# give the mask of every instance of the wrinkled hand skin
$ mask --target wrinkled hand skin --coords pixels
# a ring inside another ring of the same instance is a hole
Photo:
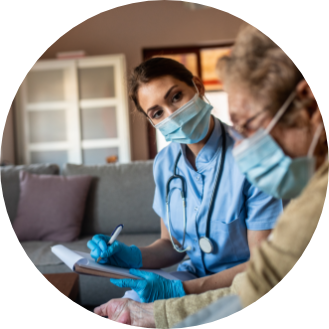
[[[94,310],[95,313],[101,316],[106,316],[110,319],[117,322],[121,323],[135,326],[140,327],[151,328],[155,328],[155,323],[153,309],[153,303],[145,304],[147,303],[139,303],[127,298],[122,298],[118,299],[113,299],[108,302],[97,307]]]

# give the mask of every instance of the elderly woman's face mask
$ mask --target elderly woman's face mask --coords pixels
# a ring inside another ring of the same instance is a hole
[[[260,128],[255,134],[239,143],[233,150],[233,155],[240,169],[250,182],[264,192],[277,198],[284,199],[289,199],[297,197],[305,187],[315,171],[315,159],[313,155],[315,147],[319,139],[323,127],[319,126],[315,133],[311,144],[307,156],[292,159],[284,153],[280,147],[271,136],[270,132],[287,109],[296,96],[296,92],[294,91],[279,110],[266,129]]]

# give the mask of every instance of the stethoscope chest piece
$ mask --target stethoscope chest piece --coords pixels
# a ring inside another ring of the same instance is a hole
[[[199,245],[201,250],[205,253],[211,253],[213,250],[213,245],[211,241],[207,237],[203,237],[199,239]]]

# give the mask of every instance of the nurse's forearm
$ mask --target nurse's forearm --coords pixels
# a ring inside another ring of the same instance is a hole
[[[184,257],[186,253],[178,253],[174,250],[170,240],[160,238],[153,243],[149,246],[145,247],[140,247],[141,252],[142,254],[142,258],[143,268],[156,269],[162,268],[174,265],[181,261]]]
[[[233,279],[235,275],[246,270],[248,262],[244,263],[218,273],[205,277],[193,280],[183,282],[183,286],[186,294],[199,294],[209,290],[213,290],[225,287],[231,286]]]

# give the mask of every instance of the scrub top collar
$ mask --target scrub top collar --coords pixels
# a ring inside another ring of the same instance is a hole
[[[219,143],[221,139],[222,131],[220,123],[217,118],[213,117],[214,121],[214,127],[209,139],[199,153],[196,158],[196,167],[198,172],[205,168],[216,156],[217,158],[217,153],[221,151],[221,148],[219,148]],[[187,158],[186,153],[186,149],[187,145],[183,144],[180,144],[182,151],[183,156],[185,161],[189,168],[195,171],[192,167]]]

